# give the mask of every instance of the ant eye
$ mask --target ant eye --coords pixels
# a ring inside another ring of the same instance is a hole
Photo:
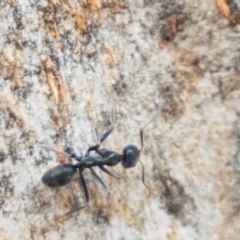
[[[139,157],[140,153],[137,147],[133,145],[129,145],[127,146],[123,149],[124,159],[123,158],[122,164],[124,168],[128,168],[135,167]]]

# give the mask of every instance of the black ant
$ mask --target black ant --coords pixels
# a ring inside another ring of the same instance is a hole
[[[122,154],[118,154],[117,152],[109,150],[104,148],[100,148],[101,143],[110,135],[113,130],[115,121],[114,117],[114,113],[112,110],[110,117],[111,123],[111,127],[99,138],[97,131],[96,131],[99,141],[98,145],[90,146],[85,155],[80,157],[73,153],[71,154],[59,151],[43,146],[41,146],[47,150],[53,151],[57,153],[62,154],[70,158],[74,158],[77,162],[76,164],[62,164],[52,168],[43,174],[42,178],[42,182],[47,186],[51,188],[55,188],[63,186],[72,181],[73,178],[77,171],[79,175],[82,186],[84,191],[85,199],[85,203],[84,205],[74,209],[67,213],[68,214],[84,208],[88,206],[89,199],[89,195],[87,185],[84,177],[82,173],[84,169],[89,168],[94,176],[107,191],[109,192],[108,188],[102,180],[92,168],[93,167],[97,166],[104,172],[112,177],[119,179],[120,177],[113,173],[108,170],[105,166],[114,166],[121,162],[124,168],[130,168],[135,167],[138,161],[139,160],[142,166],[142,183],[146,186],[144,179],[144,168],[142,163],[139,158],[141,151],[143,147],[143,129],[154,119],[152,119],[140,130],[140,134],[141,146],[139,150],[135,145],[129,145],[124,148]],[[98,155],[91,156],[89,152],[95,151]]]

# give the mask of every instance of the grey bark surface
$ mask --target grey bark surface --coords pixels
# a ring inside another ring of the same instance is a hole
[[[238,239],[240,235],[240,139],[240,44],[240,3],[236,1],[215,0],[207,1],[101,1],[53,0],[27,1],[1,0],[0,5],[0,220],[0,239],[104,239],[184,240],[211,239],[215,240]],[[144,147],[140,158],[144,164],[149,191],[141,182],[141,167],[139,163],[133,169],[125,169],[120,165],[109,169],[123,177],[118,181],[96,169],[111,191],[109,196],[93,178],[88,170],[84,171],[90,194],[90,207],[63,217],[66,212],[84,203],[83,193],[77,178],[70,184],[58,189],[47,188],[41,181],[42,175],[50,168],[70,161],[63,156],[42,149],[40,145],[49,146],[60,151],[70,147],[79,155],[96,142],[94,131],[96,125],[101,134],[110,126],[109,115],[112,108],[116,109],[117,121],[113,132],[102,146],[120,152],[128,144],[134,144],[140,147],[139,129],[155,115],[158,102],[162,104],[162,113],[144,130]]]

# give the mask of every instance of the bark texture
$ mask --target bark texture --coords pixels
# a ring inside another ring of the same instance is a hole
[[[240,235],[240,86],[240,3],[236,0],[203,0],[191,1],[163,0],[155,1],[47,0],[0,0],[0,222],[0,239],[69,239],[140,240],[191,240],[210,239],[217,240],[238,239]],[[101,134],[110,127],[109,115],[112,108],[116,109],[116,126],[110,137],[104,142],[103,147],[120,152],[128,144],[134,144],[140,147],[139,129],[156,113],[156,104],[162,103],[162,112],[144,131],[144,146],[141,156],[149,189],[141,183],[141,165],[126,170],[119,165],[110,169],[123,177],[118,181],[97,170],[111,190],[109,197],[88,171],[84,171],[90,194],[90,203],[88,208],[64,217],[61,216],[83,202],[83,193],[77,178],[70,184],[59,189],[49,189],[42,184],[41,177],[51,167],[70,161],[63,156],[41,149],[40,144],[64,151],[73,149],[79,155],[96,142],[94,131],[96,125]]]

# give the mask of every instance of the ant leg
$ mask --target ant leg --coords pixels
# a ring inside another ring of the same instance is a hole
[[[88,206],[89,199],[89,195],[87,186],[84,176],[82,174],[82,170],[79,169],[79,174],[81,183],[84,191],[85,199],[85,203],[84,205],[77,208],[73,209],[65,214],[64,216],[68,215],[72,213],[82,209]]]
[[[85,157],[87,157],[91,151],[96,151],[100,146],[103,141],[110,135],[114,128],[115,120],[115,114],[113,108],[110,115],[111,126],[99,139],[99,137],[97,129],[95,127],[96,134],[98,138],[99,142],[97,145],[92,146],[91,145],[88,149],[85,155]]]
[[[112,177],[113,177],[117,179],[121,179],[121,177],[113,173],[107,169],[103,166],[99,166],[100,169],[104,172]]]
[[[74,153],[69,154],[65,152],[59,151],[55,149],[53,149],[49,147],[41,145],[40,145],[41,147],[48,151],[52,151],[58,154],[59,154],[63,155],[68,158],[73,158],[77,161],[81,161],[82,157],[83,156],[78,156]]]
[[[108,195],[110,194],[110,191],[108,187],[107,186],[103,181],[91,167],[90,169],[95,179],[101,184],[105,191],[107,191]]]
[[[145,182],[145,171],[143,163],[139,160],[140,164],[141,162],[142,170],[142,183],[148,188],[149,188],[147,184]]]
[[[143,163],[139,160],[140,164],[141,162],[142,170],[142,182],[145,186],[146,187],[147,187],[149,193],[148,197],[151,193],[150,187],[145,183],[145,171]]]
[[[140,132],[141,146],[140,150],[139,151],[140,153],[143,147],[143,129],[141,129]]]
[[[72,155],[71,153],[71,155],[65,152],[59,151],[46,146],[40,145],[41,147],[48,151],[52,151],[59,154],[65,155],[67,157],[71,157]]]

